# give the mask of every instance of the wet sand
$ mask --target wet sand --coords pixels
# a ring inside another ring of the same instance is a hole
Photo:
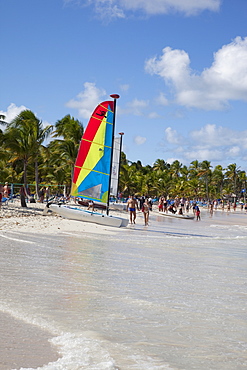
[[[15,319],[8,314],[0,312],[1,331],[0,342],[0,370],[7,370],[25,368],[34,368],[42,366],[50,362],[56,361],[59,357],[55,347],[48,342],[53,336],[33,325],[30,325],[20,320]]]

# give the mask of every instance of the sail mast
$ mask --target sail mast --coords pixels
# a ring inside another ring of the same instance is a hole
[[[112,147],[110,163],[110,171],[108,191],[107,207],[106,212],[107,216],[109,214],[109,210],[110,196],[111,176],[111,172],[113,157],[113,152],[114,138],[115,126],[116,108],[116,100],[121,97],[117,94],[113,94],[109,96],[114,99],[114,104],[113,121],[112,138]]]

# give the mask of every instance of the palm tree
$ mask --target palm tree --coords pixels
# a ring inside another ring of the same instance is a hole
[[[42,122],[35,115],[32,111],[28,110],[24,110],[9,123],[6,124],[5,139],[5,147],[12,151],[14,154],[14,158],[11,160],[14,162],[19,159],[23,161],[23,178],[24,186],[27,187],[27,169],[28,163],[32,161],[35,165],[35,175],[36,193],[38,196],[38,184],[39,180],[38,171],[38,157],[44,140],[48,137],[52,130],[52,125],[49,125],[43,128]]]
[[[170,170],[172,177],[177,178],[179,177],[181,173],[182,163],[181,163],[177,160],[176,160],[171,164],[170,169]]]
[[[124,164],[124,165],[121,166],[120,173],[119,186],[120,192],[121,192],[128,196],[129,195],[136,192],[138,180],[137,182],[137,172],[135,166],[129,166]],[[140,180],[139,178],[139,182],[140,184]]]
[[[25,188],[27,185],[27,164],[30,159],[33,148],[33,142],[30,142],[29,138],[33,134],[30,126],[27,121],[23,121],[21,127],[15,127],[15,125],[11,123],[7,125],[7,128],[4,134],[5,138],[4,143],[4,148],[12,152],[12,157],[9,162],[15,163],[17,160],[21,160],[23,163],[23,177]]]
[[[200,163],[200,167],[199,171],[198,176],[205,180],[206,194],[207,200],[209,200],[209,180],[211,176],[211,172],[212,173],[210,168],[212,167],[209,161],[205,160],[204,161]]]
[[[241,171],[239,174],[239,179],[241,187],[240,197],[241,196],[243,196],[244,198],[244,204],[246,200],[246,195],[245,197],[246,192],[246,184],[247,180],[246,173],[245,171]]]
[[[70,140],[72,141],[79,146],[80,141],[84,131],[83,125],[80,121],[69,115],[67,115],[60,120],[58,120],[55,124],[55,130],[52,136],[56,138],[61,137],[65,140]]]
[[[188,181],[189,174],[189,170],[187,166],[185,165],[184,164],[180,171],[181,173],[181,175],[185,181]]]
[[[232,164],[229,164],[226,169],[226,173],[225,174],[227,178],[230,183],[230,185],[232,188],[233,193],[236,194],[237,190],[237,183],[240,171],[240,167],[237,167],[236,163]]]
[[[166,162],[164,162],[166,161],[162,159],[158,159],[154,162],[153,166],[153,170],[156,171],[160,171],[162,172],[169,169],[170,168],[170,164]]]
[[[216,187],[217,191],[216,190],[217,196],[218,196],[222,197],[222,193],[224,184],[224,177],[225,177],[223,172],[224,170],[222,166],[220,165],[216,165],[212,173],[212,184]]]
[[[74,165],[78,152],[79,146],[84,130],[83,125],[80,121],[75,119],[69,115],[66,116],[56,122],[55,126],[55,130],[53,134],[54,138],[62,137],[62,139],[57,139],[50,143],[50,149],[55,153],[60,153],[62,159],[65,164],[69,165],[71,173],[71,178],[73,178],[73,173]]]
[[[191,162],[189,167],[190,177],[191,178],[197,177],[199,172],[200,166],[200,164],[198,160],[195,160]]]

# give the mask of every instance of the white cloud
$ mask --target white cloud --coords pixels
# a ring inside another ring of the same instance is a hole
[[[75,3],[83,5],[94,5],[95,11],[103,18],[113,19],[114,18],[123,18],[127,16],[129,12],[141,12],[147,15],[166,14],[170,13],[179,12],[184,14],[188,16],[191,15],[195,15],[205,10],[214,11],[218,11],[220,6],[221,0],[198,0],[194,1],[190,0],[135,0],[93,0],[64,0],[64,4],[75,4]]]
[[[129,90],[129,85],[127,84],[123,84],[121,85],[120,86],[120,90],[126,92]]]
[[[171,152],[175,155],[183,156],[186,161],[190,162],[196,159],[200,161],[206,160],[218,162],[228,160],[234,162],[238,159],[244,160],[247,155],[247,130],[239,131],[220,126],[213,125],[208,124],[197,130],[190,131],[186,137],[185,137],[170,127],[166,128],[164,142],[160,144],[165,150],[167,152]]]
[[[77,109],[80,117],[87,119],[91,116],[92,112],[99,103],[101,99],[106,97],[106,93],[104,89],[97,88],[94,83],[93,83],[88,82],[84,83],[84,90],[77,95],[75,99],[71,99],[70,101],[66,103],[66,106],[70,108]]]
[[[188,54],[182,50],[174,50],[169,47],[164,48],[160,57],[153,57],[146,61],[145,65],[145,69],[148,73],[158,75],[163,78],[166,84],[170,85],[175,91],[176,102],[180,105],[188,107],[193,107],[208,110],[221,110],[227,107],[230,100],[240,100],[247,101],[247,38],[236,37],[230,44],[224,46],[214,54],[214,61],[210,68],[205,69],[201,74],[196,74],[190,67],[190,60]]]
[[[177,157],[169,157],[171,158],[167,158],[166,161],[167,163],[171,164],[175,161],[177,160],[182,163],[182,159]]]
[[[175,145],[179,145],[179,143],[183,141],[183,138],[178,134],[176,130],[174,130],[170,127],[169,127],[165,129],[165,137],[168,143]]]
[[[192,161],[196,159],[199,161],[207,160],[210,161],[222,161],[220,160],[224,159],[224,155],[223,151],[219,150],[215,150],[202,148],[202,149],[198,147],[196,148],[194,148],[191,150],[184,151],[184,156],[188,161]]]
[[[19,106],[19,107],[17,106],[13,103],[12,103],[7,107],[7,111],[5,112],[1,110],[0,111],[0,115],[4,115],[5,117],[4,121],[9,123],[10,122],[19,114],[24,110],[25,110],[29,109],[27,108],[23,105]]]
[[[144,144],[146,142],[146,138],[144,137],[139,136],[135,136],[134,139],[135,144],[140,145]]]
[[[160,118],[160,115],[156,112],[151,112],[146,116],[150,119],[155,119]]]
[[[233,157],[238,157],[241,151],[240,147],[238,146],[234,146],[230,148],[229,147],[228,156]]]
[[[214,125],[216,124],[207,124],[199,130],[195,130],[190,132],[190,136],[194,143],[198,143],[206,147],[223,147],[236,146],[236,144],[241,144],[241,146],[246,147],[247,141],[247,130],[241,131],[243,132],[233,130],[225,127],[219,126]]]
[[[164,106],[167,106],[168,104],[168,100],[165,96],[165,94],[161,92],[157,98],[155,100],[156,104]]]
[[[128,103],[127,104],[127,108],[128,106],[126,113],[131,113],[138,116],[143,116],[144,114],[144,110],[149,106],[149,102],[144,100],[134,99],[134,100]]]

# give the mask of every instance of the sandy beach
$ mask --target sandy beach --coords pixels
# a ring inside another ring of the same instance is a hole
[[[45,207],[44,203],[28,204],[27,208],[22,208],[20,205],[20,201],[15,201],[3,206],[0,210],[0,230],[4,230],[27,231],[33,233],[52,233],[56,234],[60,231],[75,232],[100,233],[115,233],[116,229],[95,224],[65,219],[51,212],[44,216],[43,211]],[[235,211],[232,210],[229,212],[218,209],[214,211],[212,217],[206,208],[201,208],[201,220],[208,225],[212,220],[220,224],[223,223],[231,224],[246,225],[247,221],[247,213],[243,210],[238,209]],[[111,214],[119,217],[128,218],[130,217],[126,211],[118,211],[112,210]],[[137,214],[137,224],[143,224],[143,214],[139,211]],[[153,210],[157,213],[157,206],[153,206]],[[150,211],[150,217],[153,217],[152,213]],[[74,206],[73,202],[69,205]],[[191,210],[189,214],[193,213]]]
[[[27,208],[22,208],[19,201],[14,201],[14,202],[4,205],[0,211],[0,230],[11,230],[35,233],[48,233],[56,234],[60,231],[74,232],[82,232],[99,233],[101,234],[106,232],[110,234],[113,229],[114,228],[104,227],[95,224],[65,219],[49,211],[47,215],[43,215],[43,211],[45,207],[44,203],[27,204]],[[114,215],[128,218],[127,212],[111,211]],[[70,203],[71,207],[76,204]]]
[[[7,313],[1,312],[0,316],[1,320],[1,337],[0,368],[4,370],[27,368],[35,368],[56,360],[61,356],[49,341],[52,336],[51,334],[35,326],[14,318]],[[123,232],[123,229],[117,229],[94,224],[64,219],[50,212],[47,216],[43,216],[43,210],[46,204],[28,204],[28,208],[20,208],[20,202],[15,202],[4,205],[0,211],[0,233],[4,237],[6,231],[14,231],[18,240],[18,232],[22,233],[60,235],[80,234],[90,235],[94,234],[94,238],[100,240],[102,235],[118,235]],[[226,227],[236,225],[243,226],[247,226],[247,214],[243,211],[229,212],[218,210],[211,216],[206,209],[202,209],[200,227],[205,226],[205,234],[213,222],[214,227],[223,225]],[[136,224],[143,227],[143,215],[138,211]],[[129,217],[127,212],[114,212],[113,213],[122,217]],[[151,213],[150,218],[163,217]],[[197,222],[184,220],[183,222],[193,222],[196,228]],[[133,233],[134,229],[128,226],[130,232]],[[173,220],[168,220],[168,227],[170,222],[177,222]],[[148,227],[145,230],[148,236]]]

